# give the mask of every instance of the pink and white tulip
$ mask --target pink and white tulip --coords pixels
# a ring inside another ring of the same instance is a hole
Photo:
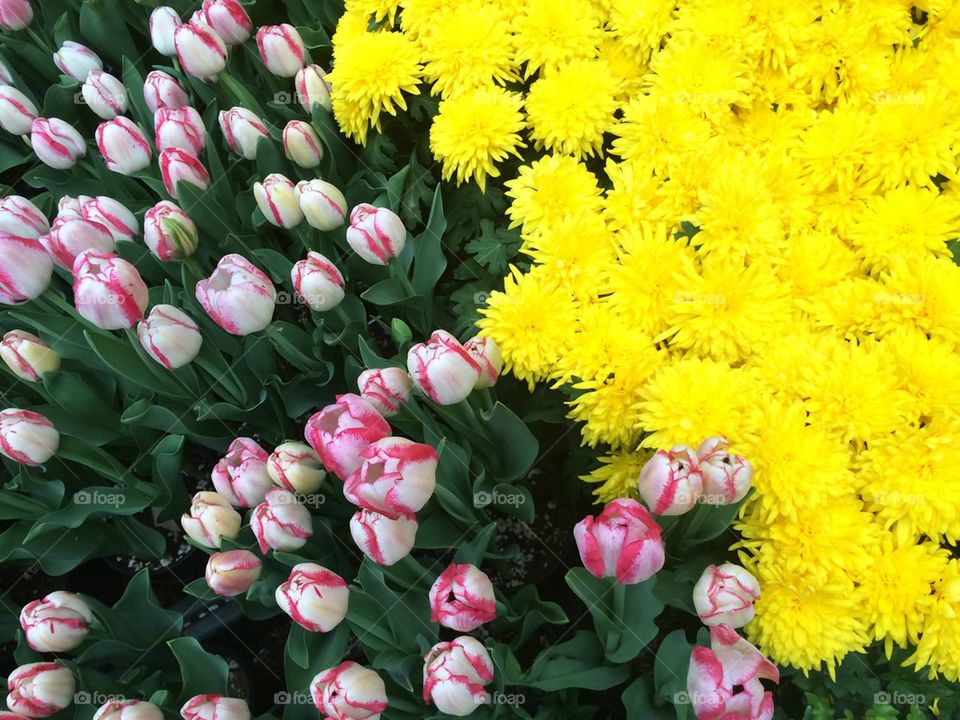
[[[407,361],[407,368],[415,386],[435,403],[446,406],[461,402],[469,396],[477,384],[482,374],[482,367],[470,352],[450,333],[442,330],[436,330],[427,342],[414,345],[408,352]]]
[[[0,26],[6,29],[15,31],[24,29],[33,21],[33,12],[29,0],[3,0],[0,3]]]
[[[25,135],[30,133],[33,122],[37,117],[38,113],[36,106],[26,95],[13,86],[4,85],[0,87],[0,125],[5,131],[14,135]]]
[[[186,182],[201,190],[205,190],[209,184],[209,173],[200,161],[189,153],[179,148],[169,148],[159,153],[159,164],[163,181],[168,194],[175,199],[178,197],[178,183]]]
[[[81,217],[85,217],[83,210],[83,206],[92,199],[88,196],[80,196],[74,197],[66,195],[61,197],[58,203],[58,212],[56,217],[62,218]]]
[[[365,370],[358,378],[358,386],[361,396],[376,407],[384,417],[390,417],[397,414],[409,399],[413,385],[409,374],[401,368],[393,367]]]
[[[477,363],[481,370],[480,375],[473,389],[489,388],[496,385],[503,366],[503,359],[500,349],[491,338],[478,336],[469,340],[464,344],[464,348]]]
[[[391,566],[408,555],[414,547],[418,523],[414,515],[402,515],[392,517],[362,508],[352,516],[349,524],[351,535],[358,548],[375,563],[385,566]]]
[[[221,38],[228,47],[241,44],[251,37],[252,27],[252,21],[238,0],[203,0],[202,11],[205,21]]]
[[[0,303],[12,305],[36,298],[44,292],[51,282],[53,269],[53,260],[37,239],[0,232]]]
[[[236,154],[248,160],[256,159],[260,138],[270,138],[270,134],[263,120],[250,110],[242,107],[235,107],[225,111],[221,111],[218,117],[218,121],[230,149]]]
[[[118,117],[112,120],[101,123],[96,130],[96,140],[99,149],[104,158],[108,170],[129,176],[149,167],[152,155],[150,144],[141,128],[127,117]]]
[[[343,276],[330,260],[318,252],[310,251],[306,258],[295,263],[291,272],[291,279],[296,293],[311,310],[318,312],[325,312],[333,309],[341,303],[345,295],[344,291],[345,281]]]
[[[94,713],[93,720],[164,720],[163,713],[159,707],[149,702],[133,699],[131,700],[112,700],[104,704]]]
[[[302,181],[295,187],[300,206],[309,225],[314,228],[323,231],[331,231],[342,226],[345,220],[347,208],[346,200],[343,194],[336,186],[322,180],[316,179],[308,181]]]
[[[432,701],[440,712],[456,716],[466,716],[489,701],[489,693],[484,689],[494,678],[494,666],[488,651],[481,642],[470,636],[461,636],[450,642],[442,642],[434,645],[424,658],[423,681],[423,702]]]
[[[156,111],[154,118],[157,151],[161,152],[169,148],[179,148],[197,157],[206,145],[206,130],[199,112],[191,106],[177,108],[163,108]]]
[[[185,533],[198,544],[211,549],[220,549],[224,538],[234,540],[239,533],[242,522],[241,516],[231,505],[228,499],[216,492],[203,491],[195,494],[192,499],[189,513],[184,513],[181,518],[181,525]]]
[[[375,671],[351,661],[345,661],[339,665],[324,671],[315,676],[310,684],[311,696],[316,707],[327,720],[378,720],[389,705],[385,685],[381,677]]]
[[[318,134],[309,123],[299,120],[291,120],[285,127],[283,133],[283,144],[286,157],[300,167],[306,169],[312,169],[319,166],[323,158],[324,153],[322,143]]]
[[[155,257],[164,262],[180,260],[193,254],[197,249],[199,242],[198,231],[194,222],[179,206],[169,201],[162,201],[146,212],[144,220],[144,242]]]
[[[98,196],[93,198],[85,198],[80,205],[80,214],[86,219],[100,224],[108,230],[115,241],[124,240],[132,240],[141,231],[135,214],[119,202],[106,196]]]
[[[189,105],[190,101],[189,96],[181,84],[172,76],[162,71],[154,71],[147,74],[144,86],[144,99],[150,111],[154,113],[158,110],[164,108],[181,108]]]
[[[349,595],[348,584],[337,574],[319,565],[312,563],[301,563],[294,566],[287,580],[276,589],[275,598],[280,608],[298,624],[311,632],[328,632],[338,625],[346,617]]]
[[[431,610],[431,621],[459,632],[469,632],[496,618],[496,602],[493,584],[485,573],[472,564],[454,564],[448,566],[433,584],[429,592],[429,599]]]
[[[295,227],[303,221],[304,215],[300,207],[295,190],[295,184],[282,174],[275,173],[269,175],[261,182],[255,183],[253,187],[254,195],[258,206],[265,218],[274,226],[287,229]]]
[[[309,419],[305,428],[305,439],[319,454],[325,467],[344,481],[364,463],[362,453],[369,445],[390,435],[390,426],[370,403],[355,394],[338,395],[336,404],[328,405]]]
[[[258,30],[256,38],[262,62],[268,71],[280,77],[293,77],[304,67],[305,59],[305,50],[303,41],[296,28],[288,24],[283,24],[274,26],[263,26]]]
[[[14,461],[27,466],[37,466],[45,463],[54,456],[59,448],[60,436],[53,424],[43,415],[30,411],[11,408],[0,412],[0,453]]]
[[[96,70],[102,70],[103,64],[99,56],[86,46],[72,41],[65,41],[53,56],[54,63],[61,72],[82,84],[86,81],[91,71]]]
[[[640,503],[631,499],[618,499],[607,504],[597,517],[587,516],[574,527],[574,536],[584,567],[597,578],[614,577],[618,583],[629,585],[645,581],[657,573],[664,565],[665,553],[660,527]]]
[[[319,490],[326,476],[319,454],[306,444],[297,442],[285,442],[276,448],[267,461],[267,472],[275,484],[293,493],[310,494]]]
[[[308,113],[312,113],[313,105],[319,105],[329,110],[331,109],[331,100],[330,96],[331,88],[329,83],[326,79],[326,73],[319,65],[308,65],[297,72],[295,80],[295,87],[298,99],[303,108]]]
[[[152,44],[158,53],[167,57],[173,57],[177,55],[175,40],[175,32],[182,23],[180,16],[174,8],[166,6],[160,6],[153,10],[149,19],[149,30]]]
[[[212,472],[212,479],[215,489],[234,506],[251,508],[261,503],[273,484],[266,467],[268,455],[264,449],[252,439],[240,437],[232,441],[225,456],[217,463]]]
[[[98,327],[109,330],[133,328],[142,317],[148,303],[148,289],[134,265],[112,254],[87,249],[77,256],[72,269],[74,278],[73,289],[75,306],[80,315]]]
[[[262,569],[262,561],[250,551],[244,550],[230,550],[230,551],[214,553],[209,557],[205,571],[205,579],[207,584],[215,594],[226,597],[233,597],[245,593],[260,576]]]
[[[357,506],[394,517],[415,513],[422,509],[431,498],[436,487],[437,453],[432,446],[397,437],[387,437],[368,445],[360,454],[363,464],[344,481],[344,496]]]
[[[263,330],[271,323],[276,303],[276,289],[268,277],[250,262],[238,254],[230,254],[221,258],[213,274],[208,278],[200,281],[196,287],[196,297],[206,312],[220,327],[232,334],[242,336]]]
[[[6,700],[8,708],[19,715],[31,718],[44,718],[61,711],[71,705],[76,687],[75,678],[70,670],[54,662],[38,662],[19,666],[11,672],[7,680],[8,694]]]
[[[36,239],[50,231],[50,226],[46,217],[31,201],[21,196],[10,195],[0,199],[0,232],[17,236]]]
[[[736,503],[745,497],[751,487],[753,467],[744,457],[729,453],[729,444],[723,437],[711,437],[704,441],[697,450],[698,464],[702,475],[703,497],[708,504],[726,505]]]
[[[694,587],[693,602],[700,620],[707,626],[726,625],[735,628],[743,627],[752,620],[755,614],[754,604],[760,597],[760,586],[755,577],[744,568],[731,563],[725,563],[719,566],[711,565],[706,568]]]
[[[60,366],[60,356],[37,336],[23,330],[13,330],[6,333],[0,343],[0,358],[15,375],[21,379],[30,382],[40,382],[44,374],[57,371]]]
[[[265,500],[256,507],[251,516],[250,524],[262,553],[266,554],[268,549],[285,552],[291,552],[304,546],[313,533],[310,511],[302,504],[294,493],[282,488],[273,488],[266,493]]]
[[[386,208],[378,208],[369,204],[360,204],[353,209],[350,216],[350,226],[347,231],[346,238],[349,245],[363,260],[374,265],[384,266],[401,253],[405,245],[407,232],[402,220],[392,211]]]
[[[113,253],[117,244],[108,229],[100,223],[82,218],[56,218],[48,234],[41,236],[40,242],[57,264],[66,269],[71,271],[78,255],[87,250],[93,250],[100,253]]]
[[[90,607],[77,595],[64,591],[53,591],[43,598],[32,601],[22,608],[19,618],[20,624],[30,648],[37,652],[46,652],[61,653],[70,651],[82,644],[88,635],[93,617]]]
[[[181,708],[180,713],[183,720],[250,720],[251,715],[247,703],[241,699],[225,697],[217,694],[206,694],[193,697]]]
[[[128,95],[124,84],[117,78],[110,74],[95,68],[89,74],[81,89],[81,93],[85,103],[96,115],[105,120],[110,120],[126,112],[128,105]]]
[[[671,516],[684,514],[692,509],[700,499],[703,491],[703,482],[696,453],[688,446],[677,446],[668,451],[659,450],[647,462],[642,469],[639,477],[638,488],[640,495],[654,514]]]
[[[176,307],[166,304],[159,304],[152,308],[146,318],[137,325],[137,335],[142,347],[155,360],[169,370],[174,370],[192,362],[199,352],[203,339],[198,326],[186,313]]]
[[[73,126],[66,122],[57,118],[36,118],[31,125],[30,144],[39,160],[49,167],[56,169],[68,169],[73,167],[79,159],[85,155],[87,150],[84,138],[80,134]]]
[[[226,68],[227,48],[220,36],[208,25],[202,22],[191,22],[177,27],[174,33],[174,44],[179,61],[185,72],[204,81],[211,81]]]

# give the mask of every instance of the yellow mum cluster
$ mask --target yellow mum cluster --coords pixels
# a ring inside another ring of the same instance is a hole
[[[774,661],[804,670],[827,668],[874,642],[915,649],[909,663],[960,680],[960,567],[949,551],[960,536],[960,274],[948,247],[960,230],[960,192],[956,183],[960,135],[960,4],[939,0],[404,0],[397,3],[351,2],[338,34],[332,103],[341,126],[359,140],[421,83],[441,98],[430,141],[446,177],[479,182],[499,176],[498,163],[520,152],[525,163],[505,185],[532,269],[514,270],[490,301],[481,328],[499,344],[514,375],[531,383],[551,382],[572,392],[570,417],[581,422],[584,443],[610,449],[590,477],[601,500],[634,494],[637,474],[650,451],[724,434],[755,466],[755,489],[740,517],[740,553],[763,587],[748,634]],[[357,86],[358,66],[383,69]],[[385,21],[374,29],[364,24],[372,12]]]

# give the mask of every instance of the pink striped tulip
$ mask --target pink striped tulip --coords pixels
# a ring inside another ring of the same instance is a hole
[[[218,493],[206,491],[197,493],[193,496],[189,512],[182,515],[181,525],[185,533],[198,544],[210,549],[221,549],[223,539],[235,539],[241,530],[242,518],[226,498]]]
[[[168,201],[162,201],[146,212],[144,220],[144,242],[155,257],[164,262],[182,259],[191,255],[196,251],[199,243],[198,231],[193,221],[178,205]]]
[[[32,202],[22,196],[10,195],[0,199],[0,232],[28,238],[37,239],[42,235],[49,232],[50,226],[46,217]]]
[[[322,180],[315,179],[308,181],[302,181],[297,184],[296,191],[300,206],[309,225],[314,228],[323,231],[332,231],[343,225],[346,216],[347,204],[344,195],[336,186]]]
[[[261,503],[273,484],[266,467],[268,455],[264,449],[252,439],[240,437],[232,441],[225,456],[217,463],[212,472],[212,479],[215,489],[234,506],[251,508]]]
[[[432,701],[440,712],[456,716],[466,716],[489,701],[489,693],[483,688],[494,679],[494,666],[488,651],[481,642],[471,636],[461,636],[450,642],[442,642],[434,645],[424,658],[423,681],[423,702]]]
[[[181,708],[180,713],[183,720],[250,720],[251,715],[247,703],[241,699],[225,697],[217,694],[206,694],[193,697]]]
[[[694,507],[700,499],[703,490],[702,477],[696,453],[686,446],[677,446],[668,451],[660,450],[651,457],[641,470],[638,485],[640,495],[654,514],[663,515],[678,515],[686,513]]]
[[[11,672],[7,680],[8,694],[6,700],[8,708],[19,715],[31,718],[43,718],[64,710],[73,702],[76,685],[74,677],[70,670],[54,662],[38,662],[19,666]]]
[[[316,707],[327,720],[378,720],[389,705],[385,685],[381,677],[375,671],[351,661],[344,661],[339,665],[324,671],[315,676],[310,685],[311,696]]]
[[[294,77],[305,65],[305,50],[303,41],[296,28],[288,24],[282,24],[274,26],[263,26],[258,30],[256,38],[262,62],[268,71],[280,77]]]
[[[347,231],[346,238],[351,248],[365,261],[374,265],[384,266],[401,253],[406,243],[406,229],[401,219],[389,209],[376,207],[369,204],[360,204],[353,209],[350,216],[350,226]]]
[[[53,169],[68,169],[74,166],[78,160],[84,156],[87,150],[84,139],[74,127],[65,121],[55,118],[36,118],[31,125],[30,144],[40,161]]]
[[[128,105],[128,95],[125,87],[119,79],[95,67],[89,74],[81,89],[81,93],[85,103],[96,115],[105,120],[110,120],[126,112]]]
[[[252,21],[238,0],[204,0],[202,7],[202,13],[205,21],[221,38],[228,47],[241,44],[250,37],[252,30]]]
[[[179,61],[185,72],[204,81],[213,80],[226,67],[227,50],[222,38],[208,25],[200,21],[182,24],[176,28],[174,35],[175,48]]]
[[[0,303],[12,305],[36,298],[44,292],[51,282],[53,269],[53,260],[44,248],[39,240],[0,232]]]
[[[96,140],[99,149],[104,158],[108,170],[129,176],[149,167],[152,155],[151,147],[142,129],[127,117],[119,117],[100,124],[96,131]]]
[[[175,200],[178,196],[178,183],[186,182],[201,190],[208,188],[210,178],[206,169],[200,161],[189,153],[179,148],[168,148],[160,153],[159,162],[162,178],[168,194]]]
[[[89,48],[79,43],[71,41],[65,41],[53,56],[54,63],[61,72],[82,84],[86,81],[91,71],[97,69],[102,70],[103,64],[101,59]]]
[[[336,403],[325,407],[308,420],[305,429],[305,439],[319,454],[326,469],[344,480],[361,467],[364,461],[362,453],[371,444],[390,435],[390,426],[370,403],[355,394],[342,394],[337,397]]]
[[[358,548],[375,563],[385,566],[391,566],[408,555],[414,546],[418,523],[414,515],[401,515],[396,518],[362,508],[352,516],[349,524],[351,535]]]
[[[618,499],[607,504],[597,517],[587,516],[574,527],[574,536],[584,567],[597,578],[614,577],[618,583],[629,585],[645,581],[657,573],[664,565],[665,553],[659,525],[655,522],[648,511],[637,501],[630,499]]]
[[[82,644],[88,635],[93,617],[90,607],[75,594],[64,591],[54,591],[42,598],[33,601],[23,607],[20,613],[19,621],[29,646],[36,652],[46,652],[61,653],[70,651]]]
[[[270,134],[263,120],[250,110],[242,107],[235,107],[225,111],[221,111],[218,117],[219,124],[231,151],[247,160],[254,160],[257,155],[258,144],[261,138],[270,138]]]
[[[179,148],[197,157],[206,145],[206,130],[199,112],[191,106],[178,108],[166,108],[158,109],[154,116],[154,120],[157,150],[161,152],[169,148]]]
[[[230,254],[221,258],[213,274],[196,285],[196,297],[206,312],[220,327],[232,334],[242,336],[263,330],[270,324],[275,309],[276,290],[269,278],[249,261],[237,254]]]
[[[480,367],[481,371],[478,379],[475,384],[474,389],[490,388],[496,385],[503,366],[503,358],[500,350],[492,338],[478,336],[469,340],[464,344],[464,348]]]
[[[60,436],[53,424],[43,415],[30,411],[13,408],[0,411],[0,453],[14,461],[26,466],[36,466],[44,464],[54,456],[59,448]]]
[[[0,27],[10,30],[21,30],[27,27],[33,21],[33,12],[29,0],[0,0]]]
[[[25,135],[30,133],[33,122],[37,117],[37,109],[33,102],[23,93],[11,85],[2,85],[0,89],[0,125],[5,131],[14,135]]]
[[[312,169],[319,166],[323,158],[323,147],[319,136],[309,123],[298,120],[291,120],[285,127],[282,136],[285,156],[299,167],[306,169]]]
[[[246,550],[230,550],[230,551],[214,553],[209,557],[205,572],[205,579],[209,587],[215,594],[226,597],[233,597],[245,593],[260,576],[262,569],[262,562],[257,556]]]
[[[414,345],[407,353],[407,368],[415,386],[435,403],[446,406],[464,401],[471,393],[477,384],[482,374],[482,368],[473,355],[464,348],[454,336],[444,330],[436,330],[427,342]]]
[[[729,444],[723,437],[711,437],[704,441],[697,450],[698,465],[702,475],[703,497],[707,504],[726,505],[738,502],[746,496],[751,486],[753,469],[751,464],[744,457],[729,453]]]
[[[274,226],[287,229],[295,227],[303,221],[304,215],[300,207],[293,182],[283,175],[275,173],[269,175],[261,182],[255,183],[253,187],[254,195],[258,206],[265,218]]]
[[[145,319],[137,324],[137,335],[142,347],[155,360],[168,370],[173,370],[189,364],[199,353],[203,339],[197,324],[183,311],[171,305],[161,304],[153,307]]]
[[[375,406],[383,416],[388,417],[397,414],[409,399],[412,388],[412,381],[408,373],[401,368],[393,367],[365,370],[358,378],[358,386],[361,396]]]
[[[148,289],[135,267],[130,263],[110,253],[86,250],[76,257],[72,270],[74,278],[73,289],[75,306],[80,315],[98,327],[109,330],[133,328],[142,317],[148,303]]]
[[[6,333],[0,343],[0,358],[17,377],[28,382],[40,382],[44,374],[57,371],[60,366],[60,356],[37,336],[23,330],[13,330]]]
[[[268,548],[276,551],[291,552],[304,546],[313,533],[310,511],[298,499],[294,493],[282,488],[273,488],[266,493],[264,501],[255,508],[251,516],[250,524],[262,553],[266,554]]]
[[[276,448],[267,461],[267,472],[275,484],[293,493],[308,494],[316,492],[321,486],[326,476],[319,454],[306,444],[297,442],[285,442]]]
[[[71,270],[79,254],[87,250],[92,250],[102,253],[113,253],[116,245],[112,235],[107,228],[99,223],[83,218],[56,218],[49,233],[40,238],[41,243],[57,264],[66,269]]]
[[[360,453],[363,463],[344,483],[344,496],[357,506],[394,517],[415,513],[422,509],[432,496],[436,486],[437,452],[428,445],[397,437],[388,437],[370,444]]]
[[[150,111],[154,113],[161,108],[180,108],[189,105],[189,96],[181,84],[173,77],[167,73],[155,70],[150,72],[145,79],[144,90],[144,99]]]
[[[98,196],[93,198],[87,198],[79,205],[80,213],[85,219],[98,223],[108,229],[115,241],[124,240],[131,240],[139,234],[140,230],[135,214],[119,202],[106,196]]]
[[[73,197],[66,195],[61,197],[58,203],[58,210],[57,217],[63,218],[80,217],[84,217],[83,209],[83,205],[92,199],[88,196],[83,196]]]
[[[300,563],[293,567],[287,580],[276,589],[275,598],[280,608],[298,624],[311,632],[328,632],[338,625],[346,617],[349,594],[348,584],[337,574],[319,565],[312,563]]]
[[[329,83],[326,79],[326,73],[319,65],[308,65],[297,72],[295,80],[295,87],[298,99],[303,108],[308,113],[312,113],[313,105],[320,105],[328,110],[332,109],[330,96],[331,88]]]
[[[177,56],[175,41],[175,32],[182,23],[180,16],[175,9],[167,6],[160,6],[153,10],[149,19],[149,30],[153,47],[162,55],[169,57]]]
[[[707,567],[694,587],[693,602],[701,621],[707,626],[726,625],[735,628],[743,627],[752,620],[755,614],[754,602],[760,598],[760,586],[754,576],[745,569],[731,563],[725,563],[719,566],[711,565]]]
[[[99,707],[93,716],[93,720],[164,720],[164,715],[160,708],[150,702],[135,700],[111,700]]]
[[[436,579],[429,592],[429,599],[431,610],[431,621],[459,632],[469,632],[496,618],[496,603],[493,584],[485,573],[472,564],[452,564]]]
[[[342,275],[329,259],[317,252],[309,251],[307,258],[296,262],[291,271],[291,279],[298,297],[312,310],[318,312],[325,312],[333,309],[341,303],[345,295],[344,291],[345,281]]]

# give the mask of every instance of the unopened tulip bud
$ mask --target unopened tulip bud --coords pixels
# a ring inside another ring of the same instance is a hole
[[[110,120],[126,112],[128,105],[128,97],[126,89],[122,82],[114,76],[96,68],[91,70],[81,90],[84,101],[96,115],[105,120]]]
[[[497,382],[504,363],[500,349],[490,337],[475,337],[464,343],[464,348],[478,364],[481,369],[480,375],[473,389],[481,389],[493,387]]]
[[[314,105],[319,105],[329,110],[331,109],[330,86],[326,79],[326,72],[319,65],[308,65],[297,72],[295,84],[298,99],[305,111],[310,114]]]
[[[37,108],[29,98],[17,89],[9,85],[2,85],[0,89],[0,125],[5,131],[14,135],[25,135],[30,133],[32,124],[37,116]]]
[[[141,128],[128,118],[118,117],[100,124],[96,131],[96,140],[100,151],[104,158],[108,170],[127,176],[145,169],[150,165],[152,151],[149,142]]]
[[[219,124],[229,147],[236,154],[248,160],[256,159],[258,146],[261,138],[270,138],[270,134],[264,122],[254,113],[250,110],[242,107],[235,107],[225,111],[221,111],[218,117]]]
[[[294,228],[304,220],[304,214],[300,207],[293,182],[283,175],[275,173],[269,175],[261,182],[255,183],[253,189],[256,201],[263,215],[272,225],[283,228]]]
[[[93,720],[164,720],[163,713],[159,707],[149,702],[133,699],[131,700],[112,700],[102,705],[94,714]]]
[[[294,493],[309,494],[316,492],[321,486],[326,476],[319,454],[306,444],[297,442],[285,442],[276,448],[267,461],[267,472],[275,484]]]
[[[38,662],[19,666],[11,672],[7,680],[8,694],[6,700],[8,708],[13,712],[29,718],[44,718],[61,711],[71,705],[76,687],[74,676],[70,670],[54,662]]]
[[[179,148],[170,148],[159,153],[159,162],[162,178],[168,194],[175,199],[178,197],[178,183],[186,182],[201,190],[208,188],[210,178],[206,169],[200,161],[189,153]]]
[[[160,304],[153,307],[147,317],[137,325],[138,338],[145,351],[155,360],[169,370],[177,369],[191,362],[198,354],[202,344],[202,335],[196,323],[180,309],[166,304]]]
[[[146,212],[144,220],[144,242],[156,258],[164,262],[182,259],[191,255],[196,251],[199,243],[198,231],[195,224],[179,206],[169,201],[162,201]]]
[[[304,67],[305,57],[305,48],[301,37],[296,29],[292,25],[286,24],[272,26],[263,26],[258,30],[256,38],[262,62],[268,71],[280,77],[293,77]]]
[[[58,210],[57,217],[66,219],[73,217],[84,217],[83,208],[84,204],[88,202],[91,198],[87,196],[83,196],[73,197],[66,195],[61,197],[58,203]]]
[[[84,139],[74,127],[65,121],[55,118],[36,118],[31,125],[30,144],[40,161],[53,169],[68,169],[74,166],[78,160],[86,154],[86,145]]]
[[[206,130],[199,112],[194,108],[188,106],[179,108],[161,108],[154,115],[156,142],[157,151],[161,152],[169,148],[179,148],[195,156],[199,155],[206,143]]]
[[[213,80],[226,67],[227,49],[222,39],[210,26],[200,22],[193,22],[179,25],[174,33],[175,48],[181,65],[188,74],[206,81]]]
[[[325,407],[308,420],[304,432],[306,440],[320,456],[325,467],[344,481],[363,464],[362,452],[371,444],[390,435],[390,426],[370,403],[355,394],[338,395],[336,403]]]
[[[22,330],[13,330],[6,333],[0,343],[0,358],[17,377],[29,382],[39,382],[44,374],[57,371],[60,366],[60,356],[48,345],[35,335]]]
[[[365,509],[361,509],[353,515],[349,525],[352,538],[360,550],[375,563],[385,566],[391,566],[408,555],[413,548],[418,528],[418,524],[414,515],[401,515],[393,517]]]
[[[61,267],[71,271],[78,255],[87,250],[93,250],[102,253],[112,253],[115,249],[115,242],[109,230],[99,223],[83,218],[56,218],[49,233],[40,238],[41,244]]]
[[[276,303],[276,289],[268,277],[245,258],[237,254],[230,254],[221,258],[213,274],[208,278],[196,283],[196,297],[209,316],[222,328],[231,334],[243,336],[265,329],[271,323]]]
[[[53,57],[55,64],[60,71],[80,83],[84,83],[92,70],[97,69],[102,70],[103,65],[101,59],[90,49],[82,44],[71,41],[65,41]]]
[[[14,31],[21,30],[28,26],[33,21],[33,12],[29,0],[3,0],[0,3],[0,27]]]
[[[46,652],[63,653],[77,648],[87,637],[93,617],[90,607],[75,594],[63,591],[54,591],[42,598],[31,602],[22,608],[19,618],[20,624],[25,634],[28,645],[36,652]]]
[[[704,441],[697,450],[699,468],[702,474],[703,496],[707,504],[725,505],[739,502],[750,490],[752,478],[752,465],[744,457],[728,452],[729,444],[723,437],[711,437]]]
[[[318,167],[323,159],[323,147],[319,136],[309,123],[298,120],[291,120],[285,127],[283,133],[283,141],[285,156],[301,168],[310,169]]]
[[[36,298],[46,290],[52,279],[53,261],[39,240],[0,232],[0,303],[12,305]]]
[[[152,45],[161,55],[172,57],[176,56],[177,52],[175,44],[175,32],[182,23],[180,16],[173,7],[161,6],[153,10],[149,19],[149,29]]]
[[[436,486],[437,453],[432,446],[397,437],[387,437],[371,444],[360,453],[364,463],[344,481],[344,495],[351,502],[360,507],[395,517],[420,511],[432,496]]]
[[[311,632],[328,632],[338,625],[346,617],[349,594],[349,589],[346,582],[337,574],[319,565],[312,563],[300,563],[293,567],[287,580],[276,589],[275,598],[280,608],[298,624]]]
[[[496,618],[496,603],[493,584],[485,573],[472,564],[452,564],[436,579],[429,592],[429,600],[431,608],[431,621],[460,632],[469,632]]]
[[[329,311],[338,306],[345,296],[344,289],[345,282],[342,275],[329,259],[317,252],[310,251],[306,259],[298,261],[291,270],[291,279],[296,293],[311,310],[319,312]]]
[[[59,447],[60,437],[54,426],[46,417],[34,412],[12,408],[0,411],[0,453],[12,460],[24,465],[35,466],[43,464],[55,455]]]
[[[663,567],[665,556],[660,527],[640,503],[631,499],[618,499],[607,504],[597,517],[587,516],[574,527],[574,536],[584,567],[597,578],[614,577],[619,584],[630,585],[645,581],[651,577]]]
[[[365,370],[358,378],[358,386],[361,396],[372,404],[386,417],[395,416],[409,399],[412,387],[412,381],[408,373],[401,368],[393,367]]]
[[[291,552],[304,546],[313,533],[310,512],[298,499],[294,493],[282,488],[273,488],[266,493],[265,500],[256,507],[251,516],[250,524],[262,553],[266,553],[269,548],[278,551]]]
[[[427,342],[414,345],[408,352],[407,361],[407,368],[415,386],[434,402],[441,405],[450,405],[458,403],[466,399],[474,389],[482,373],[481,365],[474,358],[454,336],[444,330],[436,330]]]
[[[149,109],[153,113],[162,108],[179,108],[189,105],[190,99],[184,88],[174,77],[162,71],[151,71],[146,77],[144,87],[144,99]]]
[[[248,15],[238,0],[204,0],[202,8],[203,15],[206,23],[215,30],[227,46],[232,46],[242,44],[250,37],[252,30],[252,23]]]
[[[109,330],[133,328],[142,317],[148,303],[148,289],[134,265],[114,255],[91,250],[80,252],[75,261],[72,270],[74,278],[73,289],[75,306],[80,315],[98,327]]]
[[[86,219],[98,223],[107,228],[115,241],[122,240],[132,240],[140,231],[139,225],[134,214],[121,203],[107,196],[98,196],[93,198],[86,199],[80,205],[80,213]]]
[[[232,597],[245,593],[260,576],[262,569],[262,562],[257,556],[246,550],[231,550],[224,552],[214,553],[209,557],[205,572],[205,577],[207,584],[214,593],[221,596]]]
[[[268,491],[274,486],[266,468],[267,452],[251,438],[236,438],[229,446],[227,454],[217,463],[212,472],[212,480],[216,490],[228,500],[232,505],[240,507],[254,507],[263,501]]]
[[[242,522],[241,517],[231,505],[228,499],[216,492],[199,492],[193,496],[189,513],[184,513],[181,518],[181,525],[184,531],[192,540],[206,548],[215,549],[221,548],[223,539],[235,539],[239,533]]]
[[[240,699],[226,697],[214,694],[206,694],[193,697],[181,708],[180,713],[183,720],[250,720],[251,715],[247,703]]]
[[[461,636],[450,642],[442,642],[434,645],[424,658],[423,681],[423,702],[432,701],[440,712],[456,716],[467,716],[489,700],[489,695],[484,687],[494,679],[494,666],[488,651],[481,642],[470,636]]]
[[[725,563],[719,566],[711,565],[707,567],[694,587],[693,602],[700,620],[707,626],[728,625],[734,628],[740,628],[749,623],[755,615],[754,602],[760,598],[760,586],[754,576],[745,569],[732,563]]]
[[[296,188],[296,193],[302,210],[309,225],[314,228],[323,231],[330,231],[342,226],[345,220],[347,205],[346,200],[341,191],[335,186],[322,180],[316,179],[309,181],[301,181]]]
[[[645,464],[641,471],[638,483],[638,488],[640,495],[654,514],[663,515],[678,515],[686,513],[696,505],[702,494],[702,475],[699,467],[696,452],[685,446],[677,446],[668,451],[660,450]]]
[[[315,676],[310,685],[311,696],[316,707],[327,720],[378,720],[389,705],[384,682],[377,673],[352,661],[345,661],[339,665],[324,671]]]
[[[393,212],[386,208],[380,208],[367,204],[360,204],[353,209],[350,216],[350,225],[345,236],[349,245],[362,259],[371,264],[383,266],[402,252],[406,241],[406,229],[401,219]]]
[[[32,202],[22,196],[10,195],[0,199],[0,232],[17,236],[37,239],[48,232],[50,228],[47,218]]]

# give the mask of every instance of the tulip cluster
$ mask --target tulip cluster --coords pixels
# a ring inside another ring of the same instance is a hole
[[[407,356],[407,368],[414,384],[420,392],[439,405],[453,405],[464,401],[475,390],[488,388],[495,385],[502,369],[503,361],[499,348],[488,338],[475,337],[462,345],[452,334],[443,330],[434,331],[428,341],[411,346]]]

